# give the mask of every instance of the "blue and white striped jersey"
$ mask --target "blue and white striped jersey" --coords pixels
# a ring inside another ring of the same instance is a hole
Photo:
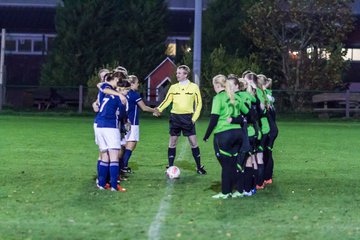
[[[118,97],[120,96],[109,95],[105,95],[100,106],[100,108],[97,119],[97,127],[100,128],[117,128],[119,127],[119,123],[118,119],[122,119],[126,117],[127,112],[126,111],[127,106],[122,103],[120,98]]]
[[[141,96],[136,91],[132,90],[130,90],[127,95],[128,104],[129,104],[128,118],[131,123],[131,125],[139,125],[139,107],[137,103],[142,100]]]
[[[97,100],[99,104],[99,109],[100,107],[100,106],[105,95],[107,95],[103,92],[104,90],[104,89],[108,88],[114,90],[115,90],[111,85],[106,82],[104,82],[101,86],[99,91],[98,92],[97,96]],[[99,112],[98,112],[95,117],[94,123],[97,123],[97,119],[99,115]]]

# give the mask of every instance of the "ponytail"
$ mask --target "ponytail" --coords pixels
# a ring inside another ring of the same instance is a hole
[[[262,74],[258,74],[257,77],[256,86],[257,84],[257,86],[261,91],[263,95],[264,99],[264,103],[266,107],[270,104],[269,103],[268,99],[264,90],[265,86],[264,86],[267,81],[268,81],[266,76]]]
[[[231,104],[235,105],[233,104],[235,104],[235,99],[233,91],[231,89],[230,85],[228,81],[226,81],[225,84],[225,90],[230,99]]]
[[[231,104],[235,105],[235,99],[234,94],[231,89],[229,82],[227,80],[226,76],[219,74],[220,75],[216,75],[213,79],[213,82],[214,84],[217,83],[221,85],[225,90],[227,94],[229,97]]]

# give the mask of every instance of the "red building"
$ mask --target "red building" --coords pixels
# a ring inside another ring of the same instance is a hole
[[[146,99],[149,105],[156,105],[163,100],[167,92],[168,86],[172,85],[171,84],[171,79],[175,76],[176,66],[174,62],[169,58],[166,58],[163,62],[158,65],[145,79],[145,80],[147,84],[147,94]]]

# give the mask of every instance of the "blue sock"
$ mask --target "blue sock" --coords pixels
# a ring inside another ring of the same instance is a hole
[[[126,149],[123,156],[124,167],[128,167],[128,163],[132,153],[132,150]]]
[[[97,173],[99,176],[99,168],[101,160],[99,159],[97,162]]]
[[[110,162],[110,184],[112,188],[117,189],[117,182],[119,174],[119,162]]]
[[[105,187],[109,169],[109,163],[107,162],[100,161],[99,167],[99,171],[98,176],[99,186],[104,187]]]

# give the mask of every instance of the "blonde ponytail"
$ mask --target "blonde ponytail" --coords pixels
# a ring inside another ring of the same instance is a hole
[[[231,104],[235,105],[233,104],[235,104],[235,99],[234,94],[232,90],[229,82],[227,81],[225,81],[225,90],[230,99]]]
[[[262,74],[258,74],[257,76],[257,80],[256,84],[257,86],[261,91],[263,95],[264,99],[264,103],[267,108],[269,104],[269,102],[267,96],[264,90],[265,88],[265,83],[267,82],[267,78],[266,76]]]
[[[213,83],[216,84],[220,84],[225,90],[230,99],[230,102],[233,104],[235,104],[235,99],[234,94],[228,81],[227,80],[226,76],[220,74],[213,77]]]

